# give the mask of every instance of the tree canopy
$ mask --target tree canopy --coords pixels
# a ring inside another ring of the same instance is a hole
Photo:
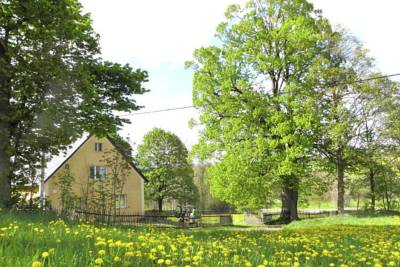
[[[345,172],[355,171],[360,161],[359,152],[368,147],[365,132],[370,132],[371,124],[364,130],[363,124],[388,117],[389,112],[372,108],[376,105],[382,105],[384,97],[378,96],[375,92],[381,90],[385,96],[390,96],[385,105],[394,108],[393,96],[399,86],[383,81],[359,82],[359,80],[375,77],[377,73],[370,58],[361,43],[341,28],[333,29],[328,21],[308,1],[264,0],[248,2],[244,7],[233,5],[227,9],[226,20],[218,26],[216,36],[218,40],[215,45],[194,50],[194,60],[187,64],[194,69],[193,84],[193,102],[200,112],[200,122],[203,127],[199,143],[194,146],[194,154],[201,159],[207,159],[214,163],[209,170],[210,183],[213,194],[241,209],[255,209],[263,207],[280,197],[282,205],[281,220],[286,221],[297,219],[297,206],[299,194],[310,190],[312,185],[323,181],[314,177],[317,172],[326,172],[336,177],[338,192],[338,211],[344,210]],[[323,162],[324,170],[317,166],[319,162]],[[328,188],[324,185],[317,188]]]
[[[194,53],[194,60],[191,64],[195,70],[193,85],[193,102],[202,112],[200,122],[206,127],[199,143],[195,148],[201,157],[213,157],[219,161],[210,170],[211,181],[215,195],[241,208],[254,208],[263,206],[272,195],[273,189],[281,188],[282,206],[282,219],[287,220],[297,218],[297,202],[301,177],[307,176],[307,155],[313,144],[315,124],[319,122],[315,112],[316,97],[313,93],[316,76],[325,57],[325,40],[331,33],[330,25],[307,1],[251,1],[243,8],[231,5],[226,12],[227,21],[218,26],[217,35],[222,45],[198,49]]]
[[[73,141],[84,131],[100,135],[111,133],[128,120],[115,115],[114,111],[130,111],[139,109],[132,95],[145,93],[142,83],[147,81],[147,72],[139,69],[135,70],[128,66],[105,61],[100,58],[99,36],[94,32],[89,14],[85,14],[80,3],[76,0],[66,0],[54,1],[48,0],[26,1],[21,0],[13,1],[4,0],[0,4],[0,205],[10,205],[10,192],[16,183],[24,183],[23,175],[19,175],[28,162],[38,162],[43,155],[55,154]]]
[[[155,128],[144,136],[143,143],[138,146],[138,151],[136,156],[136,160],[139,166],[149,181],[145,184],[145,193],[148,198],[152,200],[157,201],[159,210],[161,212],[164,199],[174,199],[183,205],[193,203],[197,197],[197,191],[194,185],[193,178],[193,170],[188,158],[188,152],[185,146],[179,138],[179,137],[172,133],[159,128]]]

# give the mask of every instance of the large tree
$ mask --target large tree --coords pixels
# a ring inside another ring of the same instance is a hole
[[[193,84],[193,100],[195,105],[201,112],[200,121],[204,128],[199,143],[195,148],[199,157],[213,159],[216,163],[209,171],[210,180],[214,194],[239,208],[261,208],[275,196],[274,192],[279,188],[282,205],[281,219],[288,222],[297,218],[297,208],[298,194],[302,186],[302,181],[308,174],[308,160],[315,136],[314,130],[319,123],[316,111],[316,96],[314,89],[321,67],[325,61],[327,41],[332,35],[329,23],[306,1],[266,0],[268,1],[251,1],[243,8],[236,6],[229,7],[226,13],[227,20],[217,28],[217,37],[220,45],[197,49],[194,54],[194,60],[191,64],[195,70]]]
[[[359,118],[358,137],[355,143],[358,149],[359,163],[363,174],[366,179],[369,189],[370,204],[367,206],[371,209],[375,211],[377,195],[377,186],[378,180],[382,179],[388,174],[395,172],[390,169],[394,169],[397,162],[388,160],[390,155],[395,158],[395,155],[398,154],[398,147],[386,134],[389,129],[390,117],[392,110],[399,110],[399,105],[396,100],[399,90],[399,84],[386,78],[382,77],[380,79],[376,79],[364,82],[360,88],[357,98],[357,106],[359,106]],[[377,77],[382,76],[382,74],[376,73],[370,76]]]
[[[140,70],[134,70],[128,65],[124,66],[101,60],[97,34],[93,31],[89,15],[83,13],[82,8],[77,0],[36,0],[32,1],[16,0],[0,0],[0,206],[10,205],[10,196],[12,188],[18,183],[24,183],[22,171],[27,162],[45,160],[45,155],[53,154],[68,145],[85,130],[100,135],[115,131],[117,127],[128,121],[114,115],[113,111],[129,111],[139,109],[131,95],[145,92],[141,85],[147,78],[147,73]]]
[[[360,165],[364,166],[363,172],[366,172],[371,190],[371,208],[375,207],[375,177],[380,169],[379,158],[383,157],[381,152],[387,142],[383,136],[386,119],[391,108],[395,108],[393,96],[396,91],[396,84],[387,79],[383,79],[379,73],[374,73],[375,68],[373,59],[368,56],[368,52],[358,40],[342,29],[338,29],[336,37],[329,40],[328,60],[320,77],[319,89],[318,113],[320,117],[319,132],[320,137],[315,146],[326,167],[326,170],[336,177],[338,194],[337,201],[337,206],[339,213],[343,213],[345,206],[345,192],[347,176],[353,171],[358,171]]]
[[[181,203],[186,204],[195,200],[197,195],[197,191],[193,182],[193,170],[188,158],[188,152],[185,146],[179,138],[179,137],[172,133],[159,128],[155,128],[144,136],[143,143],[138,146],[138,150],[136,158],[138,164],[149,181],[145,184],[145,191],[147,198],[157,201],[159,210],[162,211],[163,201],[168,198],[177,200]]]
[[[353,82],[366,74],[370,67],[370,63],[365,54],[360,43],[342,30],[336,36],[329,41],[328,59],[326,62],[325,69],[319,78],[322,82],[319,85],[320,93],[319,91],[320,98],[318,102],[319,109],[318,113],[320,117],[319,131],[320,137],[315,146],[320,154],[327,171],[336,177],[338,194],[337,199],[337,208],[340,213],[344,211],[345,179],[346,170],[354,163],[355,156],[355,152],[353,144],[357,136],[357,130],[359,123],[358,111],[359,107],[356,105],[358,88],[358,84]]]

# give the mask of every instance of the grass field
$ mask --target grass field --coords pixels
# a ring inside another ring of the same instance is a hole
[[[384,216],[357,216],[351,215],[353,216],[347,215],[349,216],[343,215],[345,216],[334,216],[330,217],[307,220],[297,221],[285,226],[286,229],[307,228],[311,228],[331,226],[339,225],[358,226],[400,226],[400,216],[388,216],[390,215]]]
[[[114,227],[82,223],[68,223],[50,216],[14,215],[0,213],[0,266],[80,266],[260,266],[396,266],[400,266],[400,232],[399,219],[395,217],[357,218],[329,218],[332,224],[318,219],[294,223],[281,231],[261,231],[236,228],[180,230],[174,229]],[[345,225],[345,223],[356,224],[364,223],[364,219],[371,223],[367,226],[355,225]]]

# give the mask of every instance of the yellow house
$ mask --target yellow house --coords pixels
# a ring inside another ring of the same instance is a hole
[[[147,181],[145,177],[114,143],[110,137],[98,138],[93,135],[91,135],[68,157],[48,176],[44,183],[44,192],[45,196],[50,202],[51,207],[55,209],[61,209],[60,178],[67,169],[74,179],[70,188],[78,204],[74,204],[83,209],[89,209],[86,207],[82,207],[82,202],[83,198],[88,204],[93,196],[90,192],[90,187],[100,179],[109,179],[106,174],[111,173],[114,169],[104,160],[111,157],[122,158],[125,162],[126,169],[124,172],[124,181],[121,188],[115,198],[116,207],[121,213],[126,214],[132,213],[139,214],[144,214],[144,182]]]

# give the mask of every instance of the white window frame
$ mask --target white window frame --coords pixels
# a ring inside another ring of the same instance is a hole
[[[128,206],[128,201],[127,194],[119,194],[121,195],[117,195],[117,198],[115,204],[117,209],[118,208],[127,208]],[[121,199],[122,197],[123,201],[121,203]]]
[[[102,143],[96,142],[95,145],[95,152],[102,152]]]
[[[104,166],[91,166],[93,169],[93,177],[90,177],[91,178],[95,180],[100,179],[105,179],[107,174],[107,168]],[[90,176],[91,173],[89,173],[89,176]]]

